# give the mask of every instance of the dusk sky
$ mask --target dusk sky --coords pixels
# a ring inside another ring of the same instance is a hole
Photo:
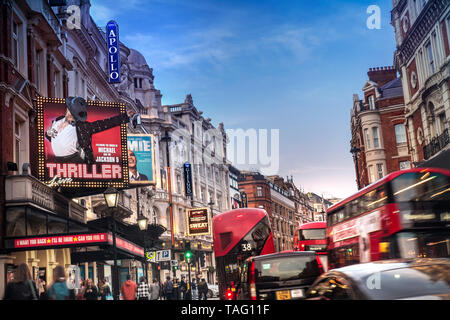
[[[361,97],[369,68],[392,65],[395,46],[394,30],[390,23],[391,0],[374,1],[278,0],[223,0],[219,1],[185,0],[130,0],[124,1],[92,0],[91,14],[98,25],[104,27],[110,19],[119,23],[121,41],[129,47],[140,51],[145,57],[155,76],[154,86],[161,91],[163,105],[183,102],[187,93],[191,93],[196,107],[217,126],[220,121],[228,129],[280,129],[280,176],[292,175],[297,186],[327,197],[346,197],[356,191],[354,166],[350,152],[350,112],[353,94],[358,93]],[[371,14],[366,11],[370,5],[377,5],[381,10],[381,29],[369,29],[366,23]]]

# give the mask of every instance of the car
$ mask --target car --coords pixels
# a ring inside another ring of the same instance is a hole
[[[415,300],[450,300],[450,259],[444,258],[416,258],[414,259],[405,259],[385,260],[348,266],[332,270],[320,276],[310,288],[306,294],[306,300]]]
[[[208,288],[207,297],[210,298],[217,297],[219,296],[219,292],[218,285],[214,284],[209,284],[208,282]]]
[[[277,253],[258,256],[248,258],[244,263],[241,274],[240,281],[237,287],[236,299],[241,300],[288,300],[303,299],[307,290],[312,283],[324,272],[321,261],[316,253],[312,251],[286,251]]]

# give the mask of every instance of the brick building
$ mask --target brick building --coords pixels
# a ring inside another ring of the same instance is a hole
[[[396,70],[392,67],[383,67],[379,68],[370,68],[368,74],[368,80],[362,88],[364,96],[361,100],[358,95],[354,94],[351,112],[351,129],[352,137],[350,142],[354,157],[358,188],[360,189],[376,181],[389,173],[411,167],[411,161],[405,127],[405,109],[401,79],[396,77]]]
[[[430,166],[450,168],[450,140],[448,131],[450,112],[450,19],[450,2],[445,0],[418,1],[414,0],[393,0],[393,7],[391,17],[391,23],[394,27],[397,47],[394,58],[395,67],[400,74],[404,90],[406,126],[411,149],[412,161],[415,166]]]

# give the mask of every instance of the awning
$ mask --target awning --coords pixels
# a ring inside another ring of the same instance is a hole
[[[107,250],[113,246],[113,235],[109,232],[105,232],[101,233],[88,233],[76,234],[54,235],[50,235],[34,237],[23,237],[11,239],[5,239],[5,248],[11,251],[34,250],[56,249],[60,248],[77,247],[99,246]],[[116,246],[118,250],[131,256],[137,258],[144,258],[144,249],[141,247],[121,237],[116,236]]]

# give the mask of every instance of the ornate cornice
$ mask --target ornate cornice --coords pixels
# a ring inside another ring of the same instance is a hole
[[[438,22],[439,18],[450,4],[449,0],[429,0],[425,7],[407,34],[401,45],[398,48],[395,54],[395,63],[396,67],[402,67],[411,59],[422,42],[428,35],[434,25]]]

